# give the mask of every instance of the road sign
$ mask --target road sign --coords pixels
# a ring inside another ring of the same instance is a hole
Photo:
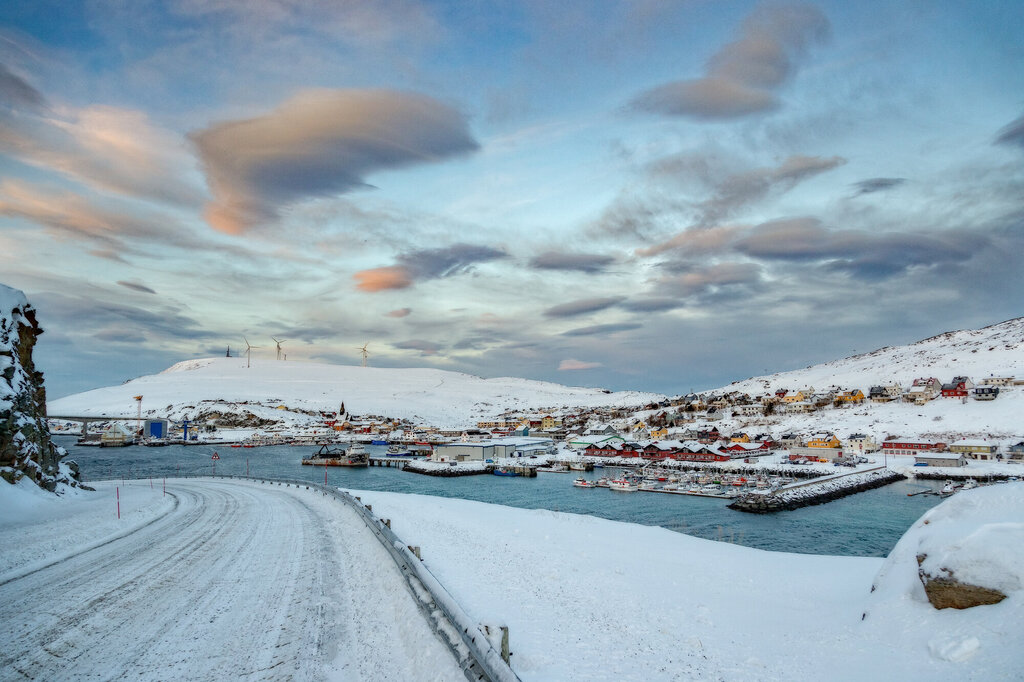
[[[220,458],[217,452],[214,452],[211,458],[213,460],[219,460]]]

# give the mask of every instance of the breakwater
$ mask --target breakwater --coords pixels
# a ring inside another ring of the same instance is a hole
[[[731,509],[749,513],[762,514],[795,509],[808,506],[821,504],[857,493],[885,486],[897,481],[906,479],[905,475],[886,469],[880,469],[868,472],[847,475],[785,488],[766,494],[751,493],[743,496],[727,506]]]
[[[457,477],[492,474],[499,468],[497,465],[477,462],[467,463],[439,463],[427,461],[410,461],[402,469],[403,471],[438,477]],[[501,468],[512,473],[506,475],[532,478],[537,476],[537,466],[506,466]]]

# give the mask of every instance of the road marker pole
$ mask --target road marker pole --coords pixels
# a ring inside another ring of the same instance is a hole
[[[164,477],[163,482],[163,496],[167,495],[166,494],[166,480]]]
[[[114,489],[116,490],[117,508],[117,518],[120,519],[120,515],[119,494],[119,488],[117,487]]]

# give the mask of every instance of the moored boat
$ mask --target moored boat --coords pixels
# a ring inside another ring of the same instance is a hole
[[[578,477],[580,478],[575,479],[573,483],[574,487],[587,488],[594,488],[598,487],[597,482],[586,479],[582,477]]]
[[[494,469],[492,473],[496,476],[514,477],[520,475],[513,470],[503,467],[499,467]]]
[[[309,457],[301,460],[301,464],[307,465],[351,467],[369,467],[368,453],[363,445],[359,443],[352,443],[347,450],[334,447],[324,444],[319,450]]]
[[[609,489],[624,492],[634,492],[639,490],[639,486],[628,479],[622,478],[610,480],[608,484]]]

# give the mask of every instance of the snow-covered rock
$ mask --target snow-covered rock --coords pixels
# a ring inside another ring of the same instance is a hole
[[[0,284],[0,475],[12,484],[25,476],[46,490],[54,491],[59,482],[75,484],[76,467],[59,464],[66,452],[51,443],[46,420],[46,403],[42,372],[36,370],[32,358],[32,351],[38,336],[42,331],[36,320],[36,313],[22,292]]]

